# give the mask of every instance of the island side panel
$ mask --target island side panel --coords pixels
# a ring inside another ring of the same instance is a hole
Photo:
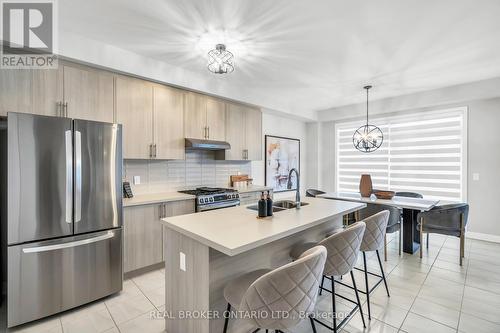
[[[166,318],[166,331],[169,333],[209,333],[209,323],[208,319],[184,319],[178,318],[179,311],[207,311],[209,308],[209,249],[207,246],[166,227],[164,244],[165,250],[165,313],[172,318]],[[185,253],[186,267],[186,271],[180,270],[180,252]]]
[[[211,248],[209,253],[210,259],[209,271],[210,301],[210,310],[217,311],[222,314],[226,310],[227,304],[223,295],[224,288],[230,280],[243,274],[255,270],[265,268],[276,268],[291,262],[289,254],[292,247],[297,244],[314,241],[318,241],[324,238],[326,233],[342,227],[342,217],[340,216],[329,221],[301,232],[248,251],[235,256],[228,256]],[[244,321],[231,319],[229,326],[228,333],[246,333],[252,331],[252,327],[250,327]],[[210,333],[220,333],[223,329],[224,319],[212,319],[210,322]],[[268,220],[261,223],[273,223]]]

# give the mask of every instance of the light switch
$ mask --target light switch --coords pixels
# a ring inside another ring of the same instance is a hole
[[[140,176],[135,176],[133,177],[134,183],[135,185],[139,185],[141,183]]]
[[[472,176],[473,176],[473,180],[475,181],[479,181],[480,178],[479,173],[473,173]]]
[[[182,252],[180,252],[180,268],[182,271],[186,271],[186,257],[184,253]]]

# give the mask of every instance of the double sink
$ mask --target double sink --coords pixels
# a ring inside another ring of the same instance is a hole
[[[282,200],[274,202],[273,203],[273,212],[279,212],[285,210],[296,208],[296,202],[291,200]],[[246,207],[249,209],[258,211],[258,205],[251,205]],[[309,204],[305,202],[301,202],[300,205],[305,206]]]

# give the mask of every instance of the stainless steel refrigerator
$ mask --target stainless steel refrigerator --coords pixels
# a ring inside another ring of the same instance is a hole
[[[122,264],[122,197],[121,184],[122,178],[121,125],[65,118],[40,116],[9,112],[7,120],[7,314],[9,328],[14,326],[60,312],[92,301],[122,290],[123,281]]]

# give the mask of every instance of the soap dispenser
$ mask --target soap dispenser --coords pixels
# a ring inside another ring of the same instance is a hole
[[[261,218],[266,217],[267,215],[267,204],[265,198],[264,192],[261,193],[261,198],[258,202],[258,217]]]
[[[273,201],[270,194],[270,191],[267,191],[267,197],[266,201],[267,207],[267,216],[273,216]]]

